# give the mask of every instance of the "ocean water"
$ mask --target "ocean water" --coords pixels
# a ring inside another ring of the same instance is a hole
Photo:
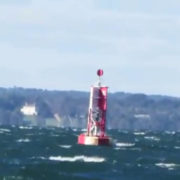
[[[48,128],[15,127],[0,127],[0,179],[5,180],[10,180],[15,179],[19,180],[23,179],[32,180],[36,179],[39,180],[43,179],[54,180],[54,179],[81,180],[85,179],[90,180],[157,180],[180,180],[180,132],[161,132],[139,131],[132,132],[127,131],[109,130],[108,133],[114,140],[114,145],[111,147],[107,147],[85,146],[77,144],[77,136],[83,131],[76,129]]]

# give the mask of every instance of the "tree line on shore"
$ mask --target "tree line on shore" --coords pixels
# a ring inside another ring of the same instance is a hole
[[[0,125],[25,125],[23,118],[23,114],[19,111],[24,105],[26,103],[35,104],[37,109],[38,115],[37,121],[40,121],[39,125],[43,126],[42,119],[50,118],[54,118],[54,115],[57,114],[61,117],[62,121],[61,125],[65,127],[69,126],[79,128],[86,128],[87,115],[89,100],[89,92],[71,91],[51,91],[39,89],[11,88],[0,88]],[[128,130],[160,130],[180,131],[180,98],[165,96],[155,95],[135,94],[120,92],[115,93],[108,93],[107,129],[108,128]]]

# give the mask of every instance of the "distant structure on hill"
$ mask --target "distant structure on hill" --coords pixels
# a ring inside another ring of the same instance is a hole
[[[26,103],[20,110],[23,115],[30,116],[37,116],[38,113],[37,112],[35,104],[28,104]]]

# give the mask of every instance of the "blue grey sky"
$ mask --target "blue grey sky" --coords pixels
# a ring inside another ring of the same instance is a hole
[[[30,88],[40,88],[52,90],[79,90],[88,91],[91,84],[96,81],[96,71],[99,67],[104,69],[104,83],[109,86],[111,92],[122,91],[136,93],[156,94],[180,96],[180,9],[180,0],[153,0],[149,1],[139,0],[128,0],[124,1],[120,0],[0,0],[0,87],[11,87],[16,86]]]

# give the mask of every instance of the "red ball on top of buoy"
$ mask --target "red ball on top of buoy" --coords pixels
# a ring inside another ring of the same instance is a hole
[[[97,72],[98,77],[99,76],[102,76],[103,74],[104,73],[102,69],[99,69]]]

